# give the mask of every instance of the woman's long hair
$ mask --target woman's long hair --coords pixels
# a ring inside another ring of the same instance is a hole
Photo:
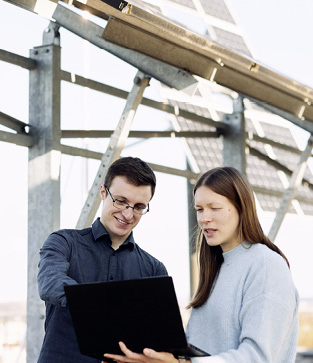
[[[288,260],[276,245],[272,243],[264,233],[260,224],[257,214],[254,196],[252,188],[246,177],[236,169],[232,167],[219,167],[208,171],[199,178],[195,185],[193,193],[194,195],[199,187],[206,186],[214,192],[228,198],[237,210],[239,215],[239,220],[238,231],[240,240],[245,240],[252,244],[261,243],[265,245],[282,256],[286,261],[289,267]],[[224,260],[221,246],[209,246],[199,225],[196,242],[199,266],[199,283],[194,297],[188,307],[199,307],[205,303],[212,291],[220,270],[222,264]]]

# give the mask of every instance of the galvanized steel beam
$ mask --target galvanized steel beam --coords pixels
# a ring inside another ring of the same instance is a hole
[[[143,97],[141,103],[141,104],[154,109],[166,112],[166,113],[181,117],[207,125],[218,128],[223,130],[225,126],[224,124],[188,111],[168,104]],[[128,92],[96,81],[69,72],[63,71],[61,73],[62,80],[84,87],[85,87],[117,97],[124,99],[127,99],[128,95]]]
[[[246,148],[246,139],[245,122],[244,109],[243,98],[239,96],[236,100],[233,101],[233,113],[230,115],[226,115],[223,117],[223,121],[227,126],[227,130],[223,134],[223,166],[232,166],[236,168],[245,174],[246,172],[246,156],[245,152]]]
[[[285,216],[288,211],[290,205],[303,178],[307,164],[308,159],[311,155],[312,150],[313,146],[313,136],[311,135],[308,141],[307,145],[300,158],[299,162],[297,166],[294,170],[290,179],[289,185],[284,194],[279,208],[276,213],[276,215],[270,230],[269,234],[269,238],[274,241]]]
[[[215,138],[219,137],[219,133],[215,131],[212,132],[208,131],[177,131],[173,130],[165,131],[141,131],[130,131],[128,137],[129,138],[141,138],[145,139],[150,138],[173,138],[177,137],[192,138],[208,138],[212,137]],[[61,137],[64,138],[109,138],[115,130],[63,130]]]
[[[283,171],[286,175],[291,176],[293,172],[293,171],[281,163],[274,159],[273,159],[256,149],[251,147],[252,146],[247,145],[250,154],[257,157],[262,160],[263,160],[276,169],[279,170]],[[308,179],[304,178],[302,180],[302,184],[313,190],[313,184]]]
[[[168,167],[162,166],[164,165],[155,164],[147,162],[147,163],[154,171],[172,175],[184,177],[188,179],[193,180],[197,178],[199,175],[188,170],[184,170]],[[61,145],[60,151],[64,154],[65,154],[73,156],[79,156],[93,159],[97,160],[101,160],[103,156],[103,154],[102,153],[70,146],[66,145]]]
[[[0,60],[3,61],[16,65],[29,70],[36,68],[37,64],[36,65],[36,60],[29,58],[13,53],[0,49]]]
[[[245,97],[248,98],[254,103],[260,106],[266,110],[274,114],[276,114],[286,120],[287,120],[310,133],[313,133],[313,123],[310,121],[306,120],[303,116],[303,114],[300,118],[298,115],[294,115],[290,113],[276,107],[269,103],[259,101],[250,97]]]
[[[34,145],[34,141],[35,142],[33,137],[27,134],[25,134],[13,133],[4,131],[0,131],[0,141],[9,142],[9,143],[13,143],[20,146],[31,147]]]
[[[28,277],[27,314],[27,363],[33,363],[37,361],[44,334],[44,304],[38,297],[37,276],[37,268],[39,260],[39,250],[49,234],[60,228],[60,158],[61,154],[59,150],[60,134],[60,47],[55,45],[45,45],[31,49],[30,56],[40,66],[30,70],[29,89],[29,119],[32,126],[30,134],[36,142],[34,146],[29,149],[28,174]]]
[[[6,114],[0,111],[0,124],[17,132],[18,133],[26,133],[26,128],[32,127],[31,126],[21,121],[17,120],[17,119]]]
[[[196,89],[198,81],[188,72],[182,69],[163,62],[144,53],[137,52],[126,47],[122,47],[106,40],[102,37],[105,29],[91,21],[84,19],[79,15],[63,6],[58,5],[53,13],[53,19],[61,26],[69,30],[80,37],[118,57],[136,68],[167,85],[174,88],[185,92],[192,95]]]

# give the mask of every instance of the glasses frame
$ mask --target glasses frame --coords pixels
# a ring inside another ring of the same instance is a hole
[[[113,203],[113,206],[118,209],[121,210],[126,210],[130,208],[134,211],[132,212],[138,215],[144,215],[149,212],[149,203],[147,204],[147,208],[144,213],[139,213],[136,211],[135,210],[135,206],[130,206],[127,202],[123,202],[125,203],[125,208],[123,209],[118,207],[114,204],[116,201],[113,197],[108,188],[104,185],[104,186],[108,193]]]

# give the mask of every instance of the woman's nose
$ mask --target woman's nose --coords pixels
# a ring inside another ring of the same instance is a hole
[[[203,211],[198,217],[198,221],[202,223],[204,222],[208,222],[212,221],[212,213],[211,215],[210,211]]]

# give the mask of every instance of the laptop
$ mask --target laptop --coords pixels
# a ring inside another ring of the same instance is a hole
[[[120,349],[118,342],[122,340],[131,351],[141,353],[145,347],[160,351],[172,352],[176,357],[210,356],[209,354],[187,343],[173,282],[172,277],[168,276],[163,276],[121,281],[91,283],[65,286],[65,292],[68,304],[81,353],[100,360],[104,360],[103,353],[123,354]]]

